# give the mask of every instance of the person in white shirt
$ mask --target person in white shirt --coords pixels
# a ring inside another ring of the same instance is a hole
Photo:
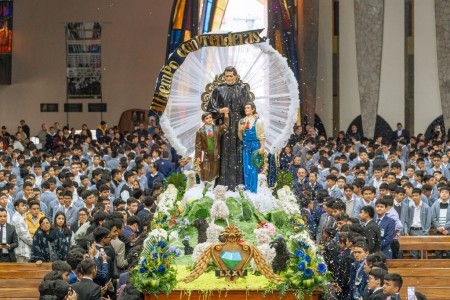
[[[429,206],[421,200],[421,189],[413,189],[410,203],[408,209],[408,217],[406,220],[406,225],[405,236],[428,236],[431,225],[431,210]],[[414,259],[418,259],[420,256],[420,251],[413,250],[409,252]]]
[[[346,205],[346,214],[350,216],[353,216],[355,201],[356,203],[356,198],[353,192],[353,190],[352,185],[346,185],[344,188],[344,196],[343,201]]]

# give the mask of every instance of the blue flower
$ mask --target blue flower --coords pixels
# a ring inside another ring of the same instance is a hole
[[[158,253],[153,253],[152,256],[152,260],[154,260],[158,259],[158,255],[159,257]]]
[[[143,266],[147,263],[147,259],[145,257],[141,262],[142,267]]]
[[[308,249],[309,247],[309,245],[305,243],[304,244],[304,249]]]
[[[158,242],[157,246],[161,248],[165,248],[167,245],[168,244],[164,241],[162,240]]]
[[[182,251],[180,249],[176,249],[175,252],[176,257],[178,257],[182,255]]]
[[[157,270],[156,269],[152,269],[152,273],[155,273],[156,275]]]
[[[307,256],[306,254],[305,259],[309,264],[311,261],[311,257],[308,255]]]
[[[297,267],[299,271],[303,271],[305,268],[305,262],[303,261],[299,263]]]
[[[168,248],[167,252],[169,253],[173,253],[175,251],[176,247],[172,246]]]
[[[161,256],[164,260],[165,259],[169,256],[166,254],[161,254]]]
[[[153,252],[155,249],[156,248],[152,245],[150,248],[151,251]]]
[[[162,265],[159,265],[157,270],[159,271],[157,272],[164,273],[166,271],[166,267],[165,269],[164,265],[160,264]]]
[[[318,265],[317,271],[320,273],[324,273],[325,272],[327,268],[325,264],[321,263]]]
[[[304,275],[306,278],[309,278],[313,276],[313,270],[309,268],[307,268],[306,270],[305,268]]]
[[[148,271],[148,269],[144,267],[141,267],[140,269],[140,273],[144,273]]]
[[[164,215],[162,219],[163,219],[164,222],[167,218],[167,215]]]
[[[299,258],[300,258],[304,257],[305,254],[303,250],[297,250],[296,253],[296,257]]]

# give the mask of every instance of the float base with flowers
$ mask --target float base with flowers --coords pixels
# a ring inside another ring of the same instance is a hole
[[[276,196],[270,195],[270,203],[258,203],[258,199],[269,196],[248,193],[239,187],[236,192],[227,192],[225,187],[218,186],[213,190],[200,186],[185,187],[185,184],[168,184],[158,200],[158,209],[150,226],[150,231],[145,241],[139,264],[132,271],[131,282],[141,291],[146,294],[146,299],[157,297],[172,299],[194,299],[198,297],[214,299],[229,295],[236,299],[274,299],[282,296],[286,299],[317,299],[318,295],[329,291],[331,277],[318,248],[312,240],[300,212],[296,198],[288,187],[284,187],[275,192]],[[199,189],[195,194],[191,189]]]

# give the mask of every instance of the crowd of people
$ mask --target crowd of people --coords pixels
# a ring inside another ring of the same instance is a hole
[[[94,137],[86,124],[82,126],[81,132],[61,126],[57,122],[50,127],[43,123],[37,136],[39,144],[31,142],[30,129],[22,119],[16,134],[9,134],[4,125],[0,133],[0,262],[53,262],[53,268],[39,288],[42,299],[96,299],[140,299],[137,291],[128,282],[130,271],[136,264],[165,179],[172,174],[195,169],[191,159],[180,157],[167,140],[155,120],[151,119],[149,128],[142,124],[133,132],[120,133],[117,127],[109,128],[104,120],[99,124]],[[278,170],[292,172],[293,187],[301,205],[303,215],[316,242],[324,245],[324,254],[335,279],[334,285],[340,299],[398,299],[402,281],[399,275],[387,273],[386,259],[402,257],[398,241],[399,235],[428,235],[433,224],[435,235],[448,235],[450,216],[448,205],[449,192],[448,188],[450,147],[440,136],[426,140],[423,135],[409,137],[400,124],[391,139],[377,137],[372,140],[364,138],[357,128],[333,138],[318,135],[314,128],[298,126],[285,148],[277,156]],[[450,257],[447,253],[437,252],[436,257]],[[413,250],[410,255],[418,258],[420,253]]]

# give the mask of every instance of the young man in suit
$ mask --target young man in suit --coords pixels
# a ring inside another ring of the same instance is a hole
[[[428,235],[431,225],[431,209],[426,203],[421,200],[421,189],[413,189],[411,197],[412,201],[408,208],[408,212],[406,222],[405,236],[424,236]],[[420,256],[420,251],[413,250],[409,252],[413,258],[418,259]]]
[[[302,216],[306,219],[305,221],[307,224],[308,228],[310,231],[310,235],[314,238],[317,232],[317,227],[315,223],[314,219],[312,215],[312,210],[314,209],[314,205],[311,199],[307,198],[301,202],[302,208]]]
[[[220,139],[223,133],[227,130],[229,123],[228,112],[225,112],[224,117],[224,125],[213,125],[213,113],[207,112],[202,115],[202,121],[204,124],[196,131],[195,146],[195,159],[199,165],[200,169],[200,179],[204,182],[213,182],[219,177],[220,165],[220,155],[221,151],[228,151],[229,149],[221,149],[221,143]]]
[[[381,243],[381,251],[385,254],[388,259],[392,258],[391,244],[392,244],[394,237],[395,225],[395,221],[387,216],[386,215],[386,207],[387,207],[385,199],[381,199],[376,201],[376,213],[375,222],[379,227],[380,231]]]
[[[357,200],[355,200],[354,206],[353,217],[358,218],[359,218],[360,212],[363,206],[370,206],[375,207],[374,196],[375,198],[375,193],[376,189],[373,187],[366,186],[362,188],[362,198]]]
[[[322,241],[324,232],[327,227],[334,227],[335,224],[333,208],[332,207],[335,201],[334,199],[330,198],[326,198],[327,201],[323,203],[323,208],[325,212],[321,215],[319,223],[317,230],[316,241],[319,245]]]
[[[337,180],[337,177],[334,175],[328,175],[326,178],[326,185],[330,197],[342,199],[344,196],[343,192],[340,190],[339,189],[336,184]]]
[[[381,269],[373,269],[369,272],[368,281],[368,287],[372,292],[368,299],[371,300],[385,300],[387,296],[383,293],[384,277],[387,273],[385,270]]]
[[[435,235],[449,235],[450,225],[450,205],[449,207],[450,189],[446,186],[441,188],[440,194],[440,198],[435,201],[431,208],[431,214],[432,222],[435,227]],[[443,258],[443,251],[436,251],[436,258]],[[449,259],[450,257],[450,251],[445,251]]]
[[[403,283],[403,281],[402,277],[398,274],[395,273],[385,274],[384,279],[383,292],[386,296],[386,298],[384,299],[391,300],[399,300],[401,299],[399,293]]]
[[[381,234],[380,229],[373,219],[375,215],[375,210],[372,206],[368,205],[362,208],[360,214],[360,221],[364,224],[364,228],[365,236],[368,242],[368,253],[374,253],[380,251],[381,247]]]
[[[363,241],[361,241],[354,244],[353,247],[353,253],[356,261],[352,263],[350,270],[350,275],[349,286],[350,290],[348,299],[352,299],[357,300],[362,298],[364,294],[364,291],[368,281],[367,275],[364,271],[364,266],[366,262],[366,258],[369,253],[369,249],[367,243]]]
[[[169,150],[168,152],[167,150],[162,152],[162,158],[155,163],[159,166],[159,170],[165,177],[169,177],[171,174],[175,173],[175,168],[171,161],[169,159]]]
[[[79,268],[82,279],[78,282],[74,283],[72,286],[75,292],[77,293],[78,299],[91,300],[96,300],[101,298],[102,294],[102,290],[100,286],[93,282],[93,277],[94,279],[97,273],[97,269],[95,261],[91,259],[86,259],[80,263],[80,267]]]
[[[15,255],[14,250],[18,245],[18,240],[16,232],[15,227],[7,223],[7,212],[5,208],[0,208],[0,262],[16,262],[16,258]]]

